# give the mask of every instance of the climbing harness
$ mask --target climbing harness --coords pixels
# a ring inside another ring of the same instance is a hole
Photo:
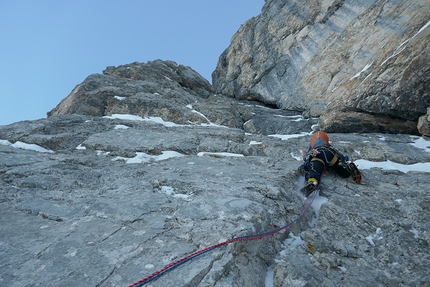
[[[305,152],[303,157],[304,163],[299,167],[299,171],[303,173],[308,172],[312,170],[314,171],[312,164],[313,161],[317,161],[320,162],[326,166],[331,167],[339,160],[339,164],[349,172],[351,176],[355,183],[360,184],[364,175],[357,167],[352,161],[350,161],[348,156],[344,156],[336,149],[331,146],[327,147],[325,146],[315,148],[309,148],[308,152]],[[333,157],[329,162],[327,157],[326,152],[332,153]],[[316,157],[321,154],[323,155],[324,159]],[[324,172],[328,172],[327,168],[324,168]]]
[[[273,235],[280,232],[296,223],[309,209],[313,202],[317,194],[318,190],[315,190],[312,195],[308,199],[306,203],[304,208],[298,217],[293,220],[286,225],[277,229],[267,232],[248,236],[236,237],[213,245],[196,251],[190,254],[167,265],[161,269],[142,279],[128,286],[129,287],[140,287],[158,278],[164,274],[192,259],[196,257],[206,253],[219,247],[232,243],[242,241],[249,241],[254,240]]]

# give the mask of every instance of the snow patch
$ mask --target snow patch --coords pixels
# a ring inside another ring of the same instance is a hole
[[[123,129],[129,129],[129,127],[125,125],[116,125],[114,129],[116,130]]]
[[[143,267],[145,267],[145,269],[153,269],[154,267],[154,265],[152,264],[147,264]]]
[[[243,154],[239,154],[224,152],[200,152],[196,155],[198,156],[202,156],[207,155],[217,157],[244,157],[244,155]]]
[[[300,236],[296,236],[291,232],[290,231],[288,238],[284,240],[282,247],[285,249],[292,249],[305,243],[305,242]]]
[[[136,156],[132,158],[130,158],[122,157],[118,156],[111,160],[114,160],[112,161],[124,160],[127,164],[142,163],[147,163],[151,161],[160,161],[176,157],[180,157],[184,156],[183,154],[173,151],[162,151],[162,155],[149,155],[143,152],[136,152]]]
[[[292,158],[297,159],[295,160],[299,161],[303,160],[303,157],[300,155],[296,155],[291,152],[290,154]]]
[[[395,57],[400,54],[415,37],[430,25],[430,21],[429,21],[415,34],[410,38],[401,43],[396,49],[393,53],[392,55],[391,55],[380,64],[380,66],[384,65],[387,61],[394,57]]]
[[[192,113],[196,113],[197,114],[201,117],[207,121],[207,123],[202,123],[201,126],[212,126],[219,127],[228,128],[230,127],[215,124],[210,121],[205,115],[200,112],[199,112],[194,109],[193,109],[192,105],[187,105],[186,107],[190,109],[191,109]]]
[[[13,145],[7,140],[0,140],[0,144],[6,146],[8,146]]]
[[[169,196],[176,198],[182,199],[188,201],[189,201],[190,195],[186,194],[175,193],[175,191],[173,187],[167,186],[161,186],[160,189],[161,192],[164,193]]]
[[[273,281],[274,277],[274,270],[272,265],[270,265],[267,270],[265,280],[265,287],[273,287],[274,285]]]
[[[425,150],[425,151],[430,153],[430,141],[425,139],[422,137],[411,136],[411,137],[414,141],[414,142],[410,144],[417,148],[419,148]]]
[[[78,150],[84,150],[87,148],[84,146],[81,145],[83,144],[80,144],[75,148]]]
[[[251,141],[250,141],[249,145],[261,145],[262,143],[263,142]]]
[[[375,234],[370,235],[365,239],[373,246],[375,246],[374,240],[379,240],[383,239],[381,228],[378,227],[375,232]]]
[[[9,146],[20,149],[29,150],[45,153],[54,153],[54,151],[46,149],[42,147],[35,144],[30,144],[19,141],[16,142],[12,144],[12,143],[6,140],[0,140],[0,144],[2,145]]]
[[[312,219],[309,223],[309,225],[312,229],[314,227],[319,217],[319,214],[322,204],[328,202],[328,198],[321,196],[320,196],[318,191],[316,192],[318,192],[313,201],[311,205],[314,211],[314,215]]]
[[[417,239],[419,238],[419,231],[418,230],[414,228],[414,229],[409,230],[410,232],[414,234],[414,238]]]
[[[301,115],[288,116],[280,115],[273,115],[276,117],[280,117],[293,119],[295,120],[291,120],[297,122],[305,120],[303,116]]]
[[[373,62],[369,64],[368,64],[359,72],[351,78],[350,79],[350,80],[354,80],[353,79],[358,77],[364,72],[372,66]]]
[[[127,114],[113,114],[110,116],[105,116],[102,118],[111,119],[118,119],[136,121],[144,121],[158,123],[163,125],[167,127],[178,126],[182,126],[172,122],[167,122],[162,119],[163,118],[157,117],[147,117],[143,118],[139,116]]]
[[[300,134],[296,134],[286,135],[276,134],[268,135],[269,137],[273,137],[278,138],[282,140],[287,140],[293,138],[305,137],[304,136],[312,135],[313,132],[301,132]]]
[[[411,171],[430,172],[430,162],[412,164],[410,165],[401,164],[393,162],[389,160],[388,160],[384,162],[374,162],[362,159],[361,159],[354,161],[354,162],[360,170],[375,168],[381,168],[385,170],[398,170],[404,173]]]
[[[340,266],[337,267],[343,272],[346,272],[348,270],[344,267]]]

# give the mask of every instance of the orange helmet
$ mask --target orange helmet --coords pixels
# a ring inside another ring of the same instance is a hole
[[[322,131],[317,131],[319,132],[314,133],[310,141],[310,147],[313,148],[319,147],[322,146],[329,146],[329,138],[328,134]]]

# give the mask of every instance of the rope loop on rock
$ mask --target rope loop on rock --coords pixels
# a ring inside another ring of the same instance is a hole
[[[314,200],[317,194],[317,191],[314,191],[312,195],[308,200],[304,208],[299,216],[292,221],[285,225],[277,229],[268,232],[247,236],[236,237],[216,244],[210,246],[196,251],[171,263],[167,265],[161,269],[142,279],[128,286],[129,287],[140,287],[158,278],[164,274],[192,259],[208,252],[219,247],[232,243],[242,241],[249,241],[259,239],[276,234],[288,228],[294,224],[308,211]]]

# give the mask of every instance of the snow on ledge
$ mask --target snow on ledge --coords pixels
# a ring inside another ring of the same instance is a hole
[[[176,157],[181,157],[186,156],[182,154],[174,151],[162,151],[162,155],[149,155],[143,152],[136,152],[136,156],[132,158],[130,158],[122,157],[118,156],[111,160],[114,160],[112,161],[124,160],[127,164],[138,163],[146,163],[152,161],[160,161]]]
[[[202,156],[206,155],[218,157],[244,157],[244,155],[243,154],[239,154],[224,152],[200,152],[196,155],[198,156]]]
[[[143,118],[140,116],[133,115],[127,114],[113,114],[110,116],[103,116],[103,118],[110,119],[118,119],[136,121],[143,121],[156,123],[161,124],[167,127],[171,127],[198,126],[198,124],[182,125],[184,124],[177,124],[173,122],[169,122],[165,121],[160,117],[152,117],[150,116]],[[212,127],[216,127],[229,128],[228,126],[218,125],[210,122],[204,115],[199,112],[193,110],[191,111],[198,114],[202,117],[208,121],[208,123],[201,123],[200,126]],[[114,129],[118,129],[117,127]]]
[[[354,162],[360,170],[375,168],[381,168],[387,170],[398,170],[404,173],[411,171],[430,172],[430,162],[412,164],[410,165],[401,164],[393,162],[389,160],[388,160],[384,162],[374,162],[362,159],[361,159],[354,161]]]
[[[24,149],[27,150],[31,150],[44,153],[54,153],[54,151],[46,149],[42,147],[35,144],[29,144],[22,142],[18,141],[13,144],[6,140],[0,140],[0,143],[1,145],[10,146],[14,148]]]
[[[161,117],[147,117],[143,118],[139,116],[127,114],[113,114],[110,116],[105,116],[102,118],[113,119],[131,120],[134,121],[142,121],[153,122],[161,124],[167,127],[178,126],[182,126],[172,122],[168,122],[164,121]]]
[[[278,138],[282,140],[287,140],[293,138],[297,138],[305,136],[311,135],[314,133],[312,132],[302,132],[299,134],[294,134],[286,135],[276,134],[268,135],[269,137],[273,137]]]

